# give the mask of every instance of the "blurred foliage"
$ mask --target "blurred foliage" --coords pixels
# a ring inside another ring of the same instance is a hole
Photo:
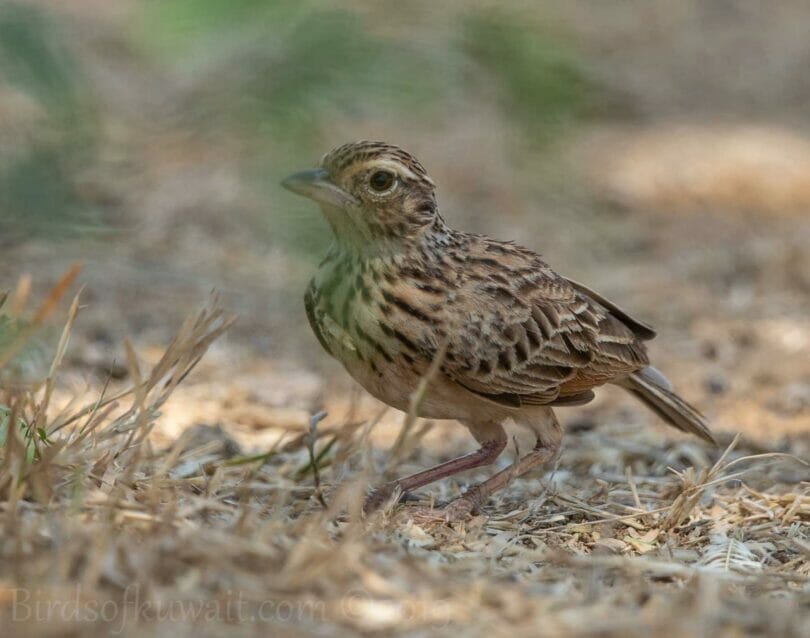
[[[0,10],[0,53],[4,80],[29,92],[54,115],[75,121],[79,97],[74,80],[75,62],[58,43],[57,35],[50,27],[43,16],[35,8],[14,3],[6,3]]]
[[[337,4],[311,0],[161,0],[139,4],[132,33],[136,47],[146,59],[168,70],[178,91],[182,125],[202,134],[223,134],[247,162],[241,169],[254,175],[257,187],[268,200],[284,203],[257,217],[279,243],[303,253],[326,241],[327,227],[306,201],[281,193],[277,183],[289,170],[308,164],[324,152],[323,142],[335,120],[368,120],[370,132],[379,121],[420,120],[434,127],[452,117],[459,103],[494,103],[539,149],[583,113],[592,89],[571,47],[560,35],[518,12],[461,5],[449,26],[450,36],[428,46],[407,27],[408,11],[399,9],[360,12]],[[58,238],[100,228],[101,213],[76,186],[94,165],[101,132],[95,99],[67,37],[38,6],[7,1],[0,8],[0,243],[34,235]],[[396,29],[379,29],[378,20],[390,13],[404,23]]]
[[[76,177],[92,160],[95,138],[95,119],[87,88],[81,77],[77,62],[67,49],[65,40],[37,8],[19,3],[5,2],[0,7],[0,111],[3,117],[0,125],[0,243],[32,235],[59,238],[85,230],[99,222],[99,215],[82,201],[75,186]]]
[[[20,384],[38,385],[48,371],[48,348],[41,338],[41,334],[31,330],[31,323],[25,319],[12,317],[0,312],[0,388],[7,389]],[[46,432],[42,429],[37,429],[18,416],[15,420],[25,451],[25,458],[28,463],[34,462],[37,452],[36,438],[45,444],[49,443]],[[8,433],[12,417],[12,410],[9,406],[0,404],[0,448],[7,446]],[[0,291],[0,311],[7,299],[7,293]]]
[[[375,29],[373,11],[360,14],[333,4],[308,0],[163,0],[144,4],[135,36],[145,54],[183,75],[184,82],[191,83],[188,111],[201,131],[224,126],[241,139],[253,159],[256,181],[271,200],[285,203],[263,218],[277,242],[305,253],[326,241],[327,227],[319,217],[311,214],[311,203],[281,193],[276,183],[291,169],[307,165],[326,151],[322,141],[334,119],[369,119],[371,129],[380,117],[421,118],[435,126],[454,114],[458,99],[471,103],[495,100],[507,119],[511,118],[539,148],[580,114],[590,88],[569,46],[561,39],[527,24],[523,15],[460,6],[460,14],[467,17],[452,24],[457,35],[437,46],[427,46],[404,25],[394,31]]]
[[[207,109],[202,121],[208,126],[210,118],[223,117],[249,135],[258,135],[262,144],[273,142],[276,157],[281,144],[285,151],[304,154],[314,149],[320,133],[333,117],[344,114],[354,116],[371,115],[382,109],[429,108],[443,92],[435,60],[408,43],[374,37],[360,16],[343,10],[323,8],[323,3],[291,0],[277,0],[271,3],[254,0],[164,0],[145,4],[138,37],[146,51],[186,69],[194,66],[200,85],[194,92],[196,108]]]
[[[37,449],[35,441],[35,437],[45,444],[49,443],[46,432],[41,429],[35,431],[32,427],[21,418],[16,418],[17,425],[25,452],[25,457],[26,463],[33,463],[37,454]],[[12,417],[10,408],[4,405],[0,405],[0,447],[5,447],[7,443],[7,438],[9,423]]]
[[[24,383],[40,377],[48,367],[47,346],[41,333],[31,334],[29,322],[23,319],[10,317],[0,312],[0,359],[5,360],[12,350],[15,354],[4,364],[0,364],[0,382]]]
[[[469,99],[482,99],[494,92],[483,85],[488,79],[495,83],[505,117],[514,117],[542,140],[553,134],[559,124],[569,122],[581,114],[591,88],[569,44],[560,36],[518,14],[489,9],[471,9],[457,25],[460,37],[448,42],[448,48],[419,46],[419,41],[408,41],[409,30],[403,27],[401,37],[376,34],[366,16],[307,0],[165,0],[145,3],[136,36],[146,53],[196,76],[198,84],[193,109],[207,109],[203,121],[209,125],[211,117],[226,117],[252,134],[258,133],[293,152],[308,152],[335,116],[364,117],[391,110],[413,117],[445,107],[448,95],[468,94]],[[475,70],[471,83],[470,62]]]
[[[465,51],[493,76],[498,86],[499,102],[505,113],[517,118],[531,136],[533,141],[541,144],[552,140],[564,127],[583,115],[594,89],[572,51],[558,33],[553,33],[522,15],[490,10],[471,14],[463,24],[461,42]]]

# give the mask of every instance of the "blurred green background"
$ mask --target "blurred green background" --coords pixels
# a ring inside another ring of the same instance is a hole
[[[109,126],[134,136],[142,122],[110,102],[126,98],[104,93],[133,90],[122,75],[119,86],[109,86],[87,66],[111,64],[105,55],[114,55],[119,64],[134,65],[138,80],[158,82],[151,95],[132,96],[163,118],[150,123],[167,134],[200,140],[201,150],[216,152],[217,143],[226,146],[257,196],[277,197],[276,181],[293,167],[309,165],[325,151],[334,121],[369,121],[368,134],[401,121],[412,128],[419,121],[435,132],[451,121],[461,105],[483,101],[521,130],[522,139],[540,152],[596,103],[596,90],[565,31],[545,24],[543,13],[487,7],[457,10],[416,32],[406,24],[419,21],[428,6],[385,4],[363,11],[324,6],[323,2],[236,0],[167,0],[111,9],[106,34],[90,33],[105,16],[94,15],[101,3],[78,2],[67,12],[50,12],[48,3],[6,3],[0,11],[0,65],[8,114],[5,133],[16,136],[7,147],[2,176],[3,235],[6,239],[86,233],[112,224],[110,206],[81,191],[82,177],[104,167],[104,147],[116,144]],[[300,210],[303,204],[292,200],[283,207],[269,206],[250,221],[291,249],[310,250],[326,241],[324,225]],[[95,185],[113,193],[116,184]],[[90,35],[96,42],[76,42]]]
[[[421,159],[437,182],[442,213],[454,226],[518,241],[542,252],[560,272],[590,283],[664,329],[661,351],[689,360],[711,350],[713,327],[744,317],[752,331],[777,318],[803,332],[810,289],[810,141],[810,74],[810,7],[797,0],[766,7],[759,3],[640,0],[612,3],[583,0],[535,2],[342,2],[238,0],[7,0],[0,5],[0,269],[3,290],[27,272],[43,290],[76,258],[85,262],[84,340],[104,350],[128,333],[148,343],[161,340],[215,287],[240,318],[228,344],[255,357],[285,356],[334,374],[302,321],[301,292],[329,241],[328,228],[313,205],[280,189],[282,176],[313,164],[333,146],[355,139],[383,139],[406,147]],[[710,365],[710,374],[723,374],[740,360],[720,354]],[[779,360],[803,361],[807,344],[795,342]],[[789,372],[810,384],[809,370]]]

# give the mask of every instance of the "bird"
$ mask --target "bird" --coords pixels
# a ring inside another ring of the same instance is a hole
[[[434,182],[418,159],[400,147],[385,142],[363,140],[342,145],[325,154],[316,168],[294,173],[282,181],[282,186],[319,204],[334,239],[305,292],[304,304],[308,321],[321,346],[369,393],[387,405],[407,412],[420,381],[429,379],[418,405],[417,417],[456,420],[467,428],[479,445],[476,450],[417,473],[384,483],[368,493],[363,508],[368,513],[397,497],[459,472],[493,464],[508,444],[503,424],[510,420],[534,433],[535,446],[511,465],[470,488],[436,511],[447,521],[462,520],[479,511],[486,501],[514,478],[556,459],[564,432],[553,408],[588,404],[597,387],[610,383],[625,389],[673,427],[715,444],[705,416],[675,393],[665,375],[650,364],[646,343],[657,335],[654,329],[585,285],[556,273],[537,253],[516,243],[451,229],[439,211]]]

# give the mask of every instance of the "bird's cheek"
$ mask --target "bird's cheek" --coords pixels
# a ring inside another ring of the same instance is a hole
[[[320,207],[325,218],[335,234],[340,236],[344,236],[351,231],[355,224],[348,212],[340,207],[321,203]]]
[[[331,222],[337,222],[341,220],[345,220],[347,217],[346,211],[340,207],[324,203],[320,203],[320,207],[324,216]]]
[[[343,211],[344,217],[344,236],[348,236],[357,241],[364,242],[373,241],[385,235],[385,230],[384,223],[374,211],[353,208]]]

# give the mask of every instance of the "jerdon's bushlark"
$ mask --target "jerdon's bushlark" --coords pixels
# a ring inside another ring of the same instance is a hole
[[[419,404],[419,417],[460,420],[481,446],[476,451],[378,487],[367,499],[366,510],[375,508],[395,492],[412,490],[455,473],[493,463],[507,444],[503,423],[510,418],[536,434],[536,447],[511,466],[470,489],[443,509],[448,518],[464,517],[513,478],[556,456],[563,433],[552,408],[585,404],[594,397],[593,389],[609,382],[624,387],[673,427],[714,442],[703,415],[672,392],[666,377],[650,365],[644,342],[656,336],[654,330],[589,288],[556,274],[536,253],[511,243],[450,229],[438,212],[434,183],[418,160],[398,147],[380,142],[361,141],[340,146],[323,157],[319,168],[293,174],[282,185],[319,203],[336,239],[304,295],[308,321],[321,344],[369,393],[390,406],[407,411],[412,393],[437,357],[439,366]]]

